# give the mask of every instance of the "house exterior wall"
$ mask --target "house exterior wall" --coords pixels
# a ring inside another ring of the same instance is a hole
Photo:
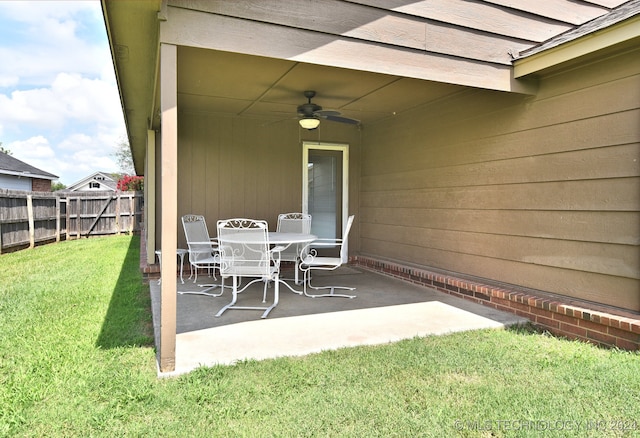
[[[32,178],[32,191],[45,192],[51,192],[51,180],[45,179],[34,178],[33,180]]]
[[[19,190],[31,191],[32,189],[31,178],[20,177],[11,175],[0,175],[0,188],[6,189]]]
[[[109,190],[107,191],[112,191],[114,190],[110,187],[97,181],[89,181],[84,184],[80,186],[73,189],[73,191],[102,191]]]
[[[350,214],[358,214],[360,134],[357,127],[324,121],[318,131],[307,131],[299,128],[295,119],[274,122],[240,117],[190,113],[180,113],[178,132],[178,216],[189,214],[201,214],[205,216],[210,234],[215,235],[216,220],[227,218],[242,217],[267,220],[271,230],[275,230],[278,213],[302,211],[302,141],[313,141],[348,144],[350,157]],[[350,235],[350,251],[357,252],[357,230],[355,226]],[[178,223],[178,247],[187,248],[181,223]]]
[[[526,97],[472,89],[435,107],[422,108],[364,129],[360,211],[360,248],[361,254],[503,282],[640,312],[640,78],[640,52],[636,50],[541,78],[537,96]]]

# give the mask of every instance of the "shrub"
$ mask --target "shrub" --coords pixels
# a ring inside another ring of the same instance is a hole
[[[144,177],[140,176],[136,176],[124,175],[118,180],[117,185],[117,189],[123,191],[142,191],[144,187]]]

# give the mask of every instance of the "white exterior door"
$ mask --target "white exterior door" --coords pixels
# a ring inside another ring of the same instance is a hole
[[[312,215],[312,227],[311,232],[321,238],[342,238],[342,234],[348,215],[348,145],[304,142],[303,147],[303,212]]]

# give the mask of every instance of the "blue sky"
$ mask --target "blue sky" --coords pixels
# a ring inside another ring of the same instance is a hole
[[[113,155],[118,144],[126,140],[126,132],[99,0],[78,1],[50,1],[0,1],[0,143],[17,158],[40,169],[59,176],[59,181],[67,186],[97,171],[120,171]]]

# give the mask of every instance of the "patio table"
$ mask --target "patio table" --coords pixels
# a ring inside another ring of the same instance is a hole
[[[180,257],[180,279],[182,284],[184,284],[183,274],[184,258],[187,253],[188,255],[188,250],[180,248],[177,248],[176,253],[177,256]],[[157,250],[156,249],[155,254],[158,258],[160,264],[161,264],[161,260],[162,254],[161,250]],[[161,284],[161,277],[158,281],[158,284]],[[191,267],[190,265],[190,275],[191,273]]]
[[[308,234],[284,232],[269,232],[268,234],[269,244],[278,245],[287,247],[293,244],[305,244],[310,243],[316,240],[317,236],[312,234]],[[225,236],[225,240],[235,243],[251,244],[254,243],[262,243],[253,240],[254,234],[252,233],[248,233],[238,232],[237,234]],[[303,291],[296,290],[282,279],[278,280],[296,294],[302,295]],[[298,284],[298,273],[296,269],[295,276],[295,283]]]

